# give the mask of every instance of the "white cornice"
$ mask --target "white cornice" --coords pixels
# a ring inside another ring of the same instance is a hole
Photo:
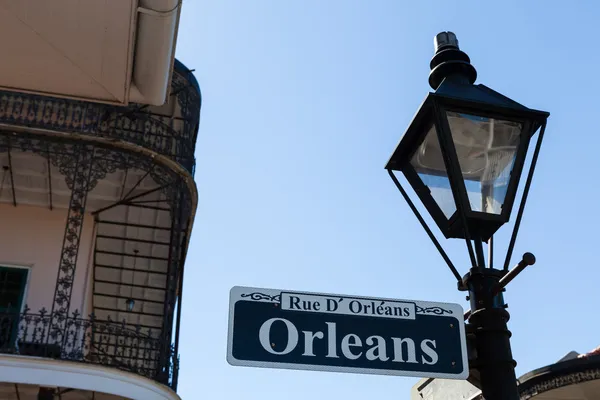
[[[60,387],[86,390],[115,395],[134,400],[182,400],[173,390],[150,379],[131,373],[112,368],[91,364],[15,355],[0,355],[0,376],[3,382],[8,382],[49,387]]]

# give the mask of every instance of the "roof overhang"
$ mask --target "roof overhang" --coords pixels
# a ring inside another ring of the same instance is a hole
[[[583,355],[572,351],[556,363],[539,368],[525,374],[518,379],[518,386],[521,400],[600,400],[600,347],[591,352]],[[443,394],[444,398],[453,399],[483,400],[480,390],[466,381],[457,381],[441,379],[422,379],[411,389],[411,399],[432,400]]]
[[[0,36],[4,38],[3,61],[0,65],[0,89],[121,105],[132,103],[155,105],[163,105],[169,94],[181,5],[181,0],[91,0],[74,2],[70,0],[1,0],[0,5]]]
[[[561,400],[565,399],[578,400],[595,400],[600,399],[600,355],[589,355],[563,361],[534,370],[522,376],[519,380],[519,389],[522,400],[534,399],[535,400]]]

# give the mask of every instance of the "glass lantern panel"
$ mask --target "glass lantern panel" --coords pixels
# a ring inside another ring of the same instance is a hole
[[[411,164],[414,169],[424,184],[429,188],[431,195],[448,220],[453,215],[456,210],[456,206],[447,172],[441,150],[435,126],[433,124],[428,131],[423,141],[411,158]]]
[[[469,201],[472,211],[482,212],[497,215],[501,214],[506,195],[520,140],[522,129],[521,123],[454,112],[447,112],[447,117]]]

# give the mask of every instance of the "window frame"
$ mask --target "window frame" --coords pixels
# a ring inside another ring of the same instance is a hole
[[[22,294],[21,303],[18,310],[18,313],[21,314],[23,313],[27,304],[27,300],[31,278],[33,270],[32,265],[13,264],[11,263],[0,262],[0,268],[25,270],[26,276],[24,286],[22,290]]]

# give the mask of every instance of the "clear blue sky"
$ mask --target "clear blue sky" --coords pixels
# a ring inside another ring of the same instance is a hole
[[[478,71],[479,81],[528,106],[552,112],[513,261],[526,250],[536,254],[538,262],[511,284],[506,297],[512,317],[510,325],[518,375],[558,360],[570,350],[586,352],[600,344],[598,234],[600,224],[598,175],[600,138],[597,123],[600,57],[597,26],[600,5],[593,1],[525,1],[275,0],[184,0],[176,57],[194,69],[204,96],[196,154],[199,203],[186,267],[181,344],[180,395],[185,399],[295,400],[336,398],[394,400],[408,399],[414,378],[233,367],[225,362],[229,289],[235,285],[460,303],[467,308],[463,293],[457,293],[453,277],[385,172],[384,165],[429,89],[427,81],[435,33],[453,30]],[[463,274],[469,267],[463,241],[444,243]],[[498,236],[497,254],[506,249],[507,227]]]

